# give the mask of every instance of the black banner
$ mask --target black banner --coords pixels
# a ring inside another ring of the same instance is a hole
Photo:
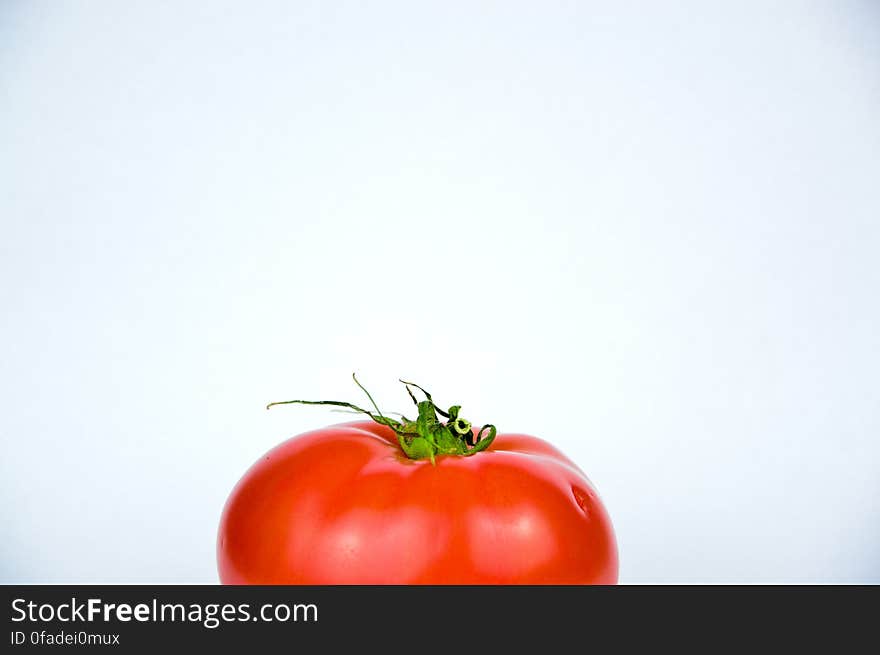
[[[837,646],[870,626],[880,606],[880,587],[786,586],[455,587],[232,587],[210,586],[9,586],[1,587],[6,621],[3,652],[73,649],[136,652],[284,647],[343,648],[356,644],[360,650],[405,651],[422,642],[445,647],[505,646],[557,648],[552,644],[613,645],[646,638],[672,643],[695,640],[708,646],[720,640],[748,645],[775,635],[784,643],[834,634]]]

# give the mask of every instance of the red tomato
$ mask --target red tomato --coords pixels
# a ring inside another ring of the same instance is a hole
[[[468,456],[439,455],[433,465],[428,459],[409,459],[400,449],[394,430],[367,420],[328,427],[297,436],[276,447],[254,464],[234,489],[222,513],[217,546],[220,580],[227,584],[615,584],[619,565],[611,521],[594,487],[579,468],[546,441],[520,434],[499,434],[485,451]]]

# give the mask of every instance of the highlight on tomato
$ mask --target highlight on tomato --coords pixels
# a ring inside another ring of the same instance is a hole
[[[581,469],[548,442],[525,434],[499,433],[491,423],[475,429],[455,405],[444,410],[433,402],[432,396],[417,384],[402,381],[416,407],[417,418],[394,418],[380,410],[366,389],[354,378],[369,400],[372,411],[341,401],[283,401],[267,405],[306,404],[339,406],[370,418],[331,426],[295,436],[266,453],[244,475],[232,491],[222,512],[217,542],[218,571],[223,584],[616,584],[618,576],[618,553],[611,520],[597,492]]]

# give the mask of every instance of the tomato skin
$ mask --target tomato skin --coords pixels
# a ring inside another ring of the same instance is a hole
[[[410,460],[401,452],[393,430],[368,420],[314,430],[285,441],[255,463],[234,488],[222,513],[217,543],[218,569],[222,584],[616,584],[618,573],[617,549],[611,521],[595,489],[580,469],[546,441],[522,434],[499,434],[487,450],[469,457],[439,456],[433,466],[429,460]]]

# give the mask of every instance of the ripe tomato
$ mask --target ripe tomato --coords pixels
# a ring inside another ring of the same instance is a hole
[[[484,450],[465,456],[431,451],[430,458],[412,459],[402,449],[401,433],[388,423],[360,421],[337,425],[299,435],[274,448],[250,468],[231,493],[221,517],[217,546],[220,580],[229,584],[616,584],[619,564],[611,521],[594,487],[581,470],[553,446],[537,438],[520,434],[498,434]],[[475,439],[468,422],[468,444]]]

